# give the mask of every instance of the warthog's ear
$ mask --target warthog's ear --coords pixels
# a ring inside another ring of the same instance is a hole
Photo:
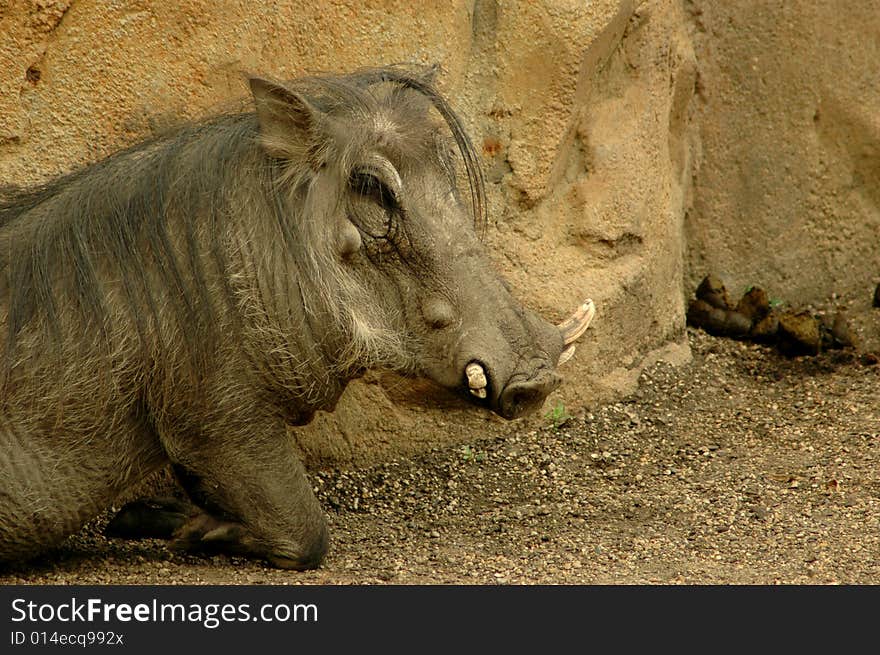
[[[302,96],[279,84],[261,78],[253,77],[248,80],[255,103],[260,132],[260,141],[266,152],[272,156],[285,159],[296,159],[305,156],[314,140],[315,129],[319,120],[319,112]]]

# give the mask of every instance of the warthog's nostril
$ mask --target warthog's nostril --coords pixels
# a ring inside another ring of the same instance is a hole
[[[548,371],[528,380],[508,384],[502,393],[499,402],[499,414],[505,418],[510,419],[519,417],[539,409],[547,395],[553,391],[559,386],[561,379],[557,374]]]

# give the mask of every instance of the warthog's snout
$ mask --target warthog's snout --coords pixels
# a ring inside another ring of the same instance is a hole
[[[575,341],[583,335],[595,315],[595,304],[589,299],[583,302],[572,315],[555,328],[547,324],[547,331],[562,342],[562,350],[555,350],[558,355],[551,360],[546,357],[537,357],[526,366],[521,365],[508,372],[502,363],[496,366],[477,360],[470,361],[464,369],[464,375],[470,396],[480,400],[485,400],[494,411],[506,419],[514,419],[539,409],[545,398],[561,384],[562,378],[555,370],[571,358],[575,350]]]
[[[507,419],[514,419],[537,410],[543,403],[546,397],[560,385],[562,378],[556,372],[544,369],[534,376],[528,379],[510,381],[500,394],[497,410],[498,414]]]

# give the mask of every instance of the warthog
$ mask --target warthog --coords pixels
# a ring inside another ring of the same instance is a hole
[[[216,117],[152,139],[33,189],[4,189],[0,198],[0,545],[0,562],[26,559],[57,544],[114,502],[118,495],[168,463],[199,512],[183,518],[174,536],[185,547],[212,545],[297,570],[319,565],[328,547],[325,519],[286,427],[307,424],[317,409],[332,410],[348,382],[373,366],[426,377],[511,420],[537,408],[560,381],[555,369],[594,315],[589,300],[562,326],[551,325],[515,301],[488,261],[479,237],[486,209],[479,162],[460,120],[424,74],[394,67],[280,83],[258,78],[249,79],[255,111]]]

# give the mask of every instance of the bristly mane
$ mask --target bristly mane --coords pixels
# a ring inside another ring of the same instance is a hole
[[[169,289],[176,324],[188,350],[198,359],[208,346],[215,329],[207,282],[213,271],[225,280],[226,264],[220,242],[224,218],[231,209],[228,185],[246,167],[267,197],[267,204],[278,212],[279,168],[255,156],[258,126],[253,112],[214,117],[130,147],[103,160],[33,188],[0,187],[0,296],[6,299],[5,362],[0,365],[0,380],[14,363],[16,342],[24,328],[37,320],[56,342],[62,331],[58,295],[64,288],[86,326],[100,334],[107,330],[106,296],[98,272],[109,268],[118,280],[140,339],[144,341],[149,321],[159,322],[159,309],[152,286],[158,282]],[[349,75],[310,77],[288,83],[295,89],[365,106],[370,85],[389,82],[423,95],[446,122],[464,164],[476,227],[482,231],[486,223],[484,182],[477,155],[461,121],[423,73],[394,66],[359,71]],[[182,224],[182,234],[172,233],[168,226]],[[157,271],[158,280],[151,280],[149,271]],[[205,271],[205,254],[212,271]]]
[[[169,136],[155,138],[112,155],[106,159],[32,189],[5,189],[0,192],[0,290],[8,298],[6,334],[6,365],[12,364],[17,336],[32,320],[41,319],[55,342],[61,337],[57,285],[65,285],[85,324],[101,333],[106,331],[105,291],[98,278],[99,267],[112,267],[121,282],[130,313],[141,339],[145,338],[147,319],[158,321],[158,310],[148,273],[152,261],[163,285],[173,290],[174,312],[187,348],[198,353],[201,335],[211,335],[210,306],[196,238],[195,218],[208,202],[214,214],[224,211],[224,183],[254,137],[255,121],[249,115],[219,117],[183,128]],[[168,229],[173,217],[184,221],[185,256],[175,251],[174,238]],[[221,250],[214,243],[206,244],[210,253],[221,256]],[[181,160],[180,151],[193,154],[188,161]]]

